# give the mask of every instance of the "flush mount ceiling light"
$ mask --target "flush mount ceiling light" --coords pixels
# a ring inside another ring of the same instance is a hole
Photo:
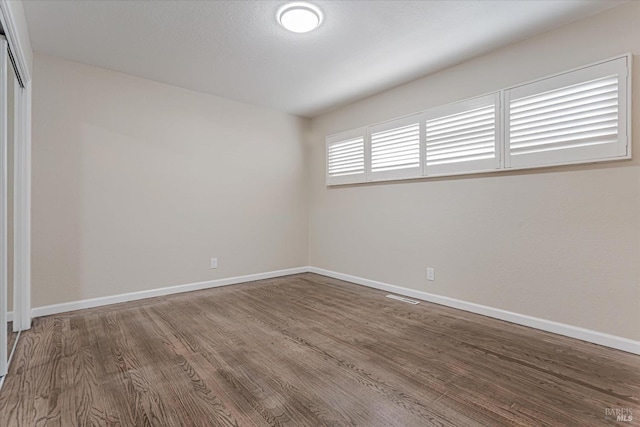
[[[313,30],[319,26],[322,21],[322,15],[319,9],[311,4],[298,2],[294,3],[289,3],[278,10],[278,20],[283,27],[288,30],[297,33],[305,33]]]

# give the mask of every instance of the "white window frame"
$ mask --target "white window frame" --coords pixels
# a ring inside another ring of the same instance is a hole
[[[366,151],[365,162],[365,169],[367,173],[367,181],[381,181],[403,179],[418,178],[422,176],[425,145],[424,142],[424,112],[376,124],[368,127],[367,132],[367,137],[365,140]],[[372,161],[371,157],[372,149],[372,141],[371,136],[376,133],[411,125],[414,124],[419,124],[419,138],[418,142],[419,148],[419,162],[417,167],[375,172],[372,170]]]
[[[607,161],[618,159],[631,159],[630,128],[631,119],[630,96],[631,56],[627,55],[541,79],[504,90],[504,138],[505,168],[510,170]],[[618,75],[618,138],[617,143],[591,146],[514,156],[510,155],[510,104],[512,99],[517,99],[613,75]]]
[[[424,170],[423,175],[427,177],[443,176],[487,172],[500,169],[501,161],[502,119],[500,97],[500,92],[496,92],[490,94],[430,109],[425,114],[424,122],[425,126],[425,144]],[[426,160],[428,155],[426,148],[426,121],[441,117],[457,114],[476,109],[492,105],[495,105],[494,118],[495,125],[494,136],[494,145],[495,157],[491,159],[484,159],[440,165],[428,165]]]
[[[450,176],[558,166],[632,159],[631,127],[632,101],[632,91],[631,82],[633,56],[629,53],[588,65],[514,86],[486,95],[480,96],[434,108],[399,118],[329,136],[326,140],[326,186],[409,179]],[[509,114],[510,100],[566,86],[613,75],[618,74],[618,92],[619,109],[618,118],[618,140],[613,151],[608,147],[603,150],[598,146],[580,148],[594,148],[584,151],[584,155],[559,156],[560,149],[540,156],[538,163],[531,161],[526,164],[514,162],[509,149]],[[494,101],[496,106],[496,155],[495,159],[484,159],[456,164],[427,166],[426,157],[426,119],[455,114],[475,105],[479,108],[483,105],[488,105],[488,100]],[[420,170],[416,173],[415,168],[402,169],[394,171],[371,172],[371,134],[416,122],[414,117],[420,117]],[[328,149],[330,143],[363,136],[364,144],[364,173],[330,178],[328,174]]]
[[[367,130],[366,126],[361,128],[355,129],[328,136],[326,139],[325,153],[326,186],[336,185],[340,185],[366,182],[367,160]],[[364,160],[363,173],[340,176],[329,176],[329,147],[333,144],[352,139],[358,138],[362,136],[363,140]]]

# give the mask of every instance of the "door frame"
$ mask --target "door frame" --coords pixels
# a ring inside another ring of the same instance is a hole
[[[8,119],[7,96],[8,82],[8,68],[7,64],[8,54],[8,46],[4,37],[0,37],[0,329],[0,372],[0,376],[6,375],[8,366],[7,335],[7,316],[8,260],[8,182],[8,133],[7,129]]]
[[[9,55],[21,84],[16,86],[14,96],[15,101],[14,130],[14,300],[13,319],[14,331],[26,330],[31,328],[31,226],[31,108],[32,80],[27,63],[27,57],[23,46],[18,35],[18,27],[9,0],[0,0],[0,23],[4,31],[8,46]]]

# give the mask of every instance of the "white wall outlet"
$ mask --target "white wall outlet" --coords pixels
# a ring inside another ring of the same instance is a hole
[[[213,269],[217,269],[218,265],[218,259],[216,258],[211,258],[210,268]]]
[[[435,279],[435,269],[431,267],[428,267],[427,270],[427,280],[432,281],[436,280]]]

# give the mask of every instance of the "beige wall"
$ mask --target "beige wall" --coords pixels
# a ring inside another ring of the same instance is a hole
[[[313,119],[309,138],[307,121],[281,113],[38,54],[34,66],[33,123],[32,303],[34,307],[207,280],[310,265],[638,340],[640,336],[640,145],[636,137],[634,161],[327,189],[325,185],[324,142],[325,135],[463,99],[628,52],[634,53],[634,105],[640,105],[640,2],[631,3],[498,51]],[[436,267],[436,282],[426,282],[426,266]],[[220,269],[209,270],[209,257],[218,256]],[[640,120],[637,111],[633,118],[634,133],[640,136]]]
[[[216,279],[302,266],[308,261],[306,179],[303,135],[309,122],[297,117],[98,68],[37,54],[35,59],[33,97],[32,264],[32,307]],[[209,269],[210,257],[219,257],[219,269]]]
[[[310,265],[322,268],[638,340],[640,336],[640,29],[640,2],[634,2],[472,60],[439,73],[364,100],[312,120],[310,160]],[[629,52],[634,54],[633,101],[636,106],[633,121],[635,159],[630,161],[529,171],[326,189],[325,182],[324,136],[485,93]],[[426,281],[426,266],[436,267],[436,282]]]

